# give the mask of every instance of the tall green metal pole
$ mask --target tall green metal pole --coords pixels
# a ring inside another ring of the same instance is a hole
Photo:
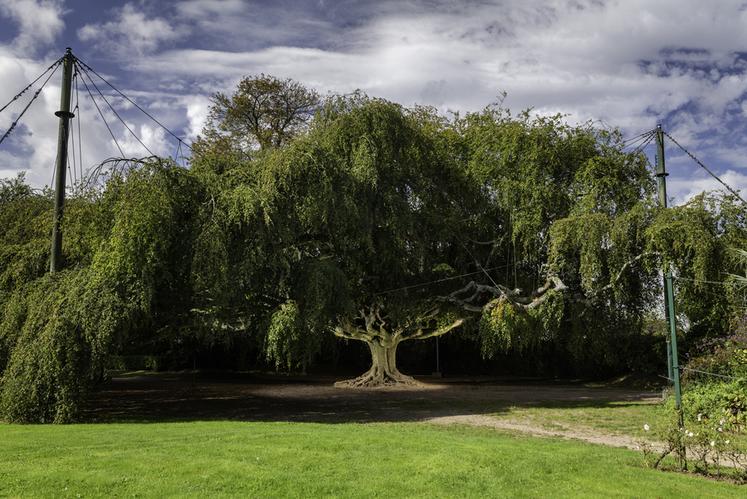
[[[668,380],[671,382],[673,379],[672,358],[671,353],[671,341],[668,335],[666,339],[667,358],[668,376]],[[668,307],[669,306],[665,306],[665,311],[667,323],[668,325]],[[666,300],[664,304],[666,305]],[[665,285],[666,287],[666,282]]]
[[[64,56],[62,81],[60,110],[54,113],[59,119],[55,185],[54,214],[50,267],[50,272],[57,272],[62,267],[62,237],[61,226],[64,210],[67,166],[68,148],[69,120],[74,116],[70,111],[72,75],[74,59],[70,48],[68,47]]]
[[[666,180],[667,174],[665,164],[663,133],[662,127],[658,123],[656,131],[656,141],[657,145],[656,160],[656,175],[658,183],[658,205],[666,209],[668,205],[667,201]],[[667,360],[668,376],[671,383],[673,381],[671,349],[672,345],[668,337],[667,339]],[[664,313],[667,324],[667,329],[669,329],[669,304],[666,293],[666,277],[663,281],[664,289]]]
[[[674,303],[673,282],[671,270],[668,270],[666,277],[666,297],[668,304],[670,342],[671,346],[672,380],[673,380],[675,395],[675,408],[680,412],[681,406],[681,392],[676,333],[675,310]]]
[[[665,312],[670,336],[668,348],[668,367],[675,392],[675,402],[676,408],[679,412],[681,408],[681,398],[680,375],[679,371],[674,303],[673,283],[671,270],[666,267],[665,272],[664,286],[665,288]],[[668,174],[665,167],[664,136],[660,123],[656,130],[657,153],[656,158],[656,174],[658,181],[658,199],[660,207],[667,208],[666,182],[666,177]]]

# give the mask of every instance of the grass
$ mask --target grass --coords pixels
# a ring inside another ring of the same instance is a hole
[[[513,435],[486,429],[462,427],[440,427],[419,423],[339,424],[218,422],[36,426],[0,425],[0,495],[53,497],[98,496],[180,497],[227,496],[271,497],[563,497],[635,496],[646,497],[744,497],[745,488],[728,483],[711,481],[695,476],[661,472],[643,467],[640,454],[630,451],[561,440]]]
[[[510,407],[494,416],[498,418],[526,423],[550,429],[570,430],[577,429],[591,429],[599,432],[630,436],[637,438],[647,438],[651,436],[644,431],[643,425],[647,423],[653,425],[657,420],[662,407],[659,403],[644,401],[625,401],[621,402],[600,402],[595,405],[571,403],[544,403],[540,406],[532,406]]]

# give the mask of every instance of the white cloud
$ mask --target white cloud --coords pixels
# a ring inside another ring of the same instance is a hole
[[[663,120],[673,136],[723,171],[728,163],[734,182],[744,180],[735,173],[747,166],[738,156],[747,146],[741,137],[747,135],[747,58],[747,12],[740,1],[703,2],[698,0],[627,1],[563,0],[515,0],[472,2],[445,0],[411,0],[368,2],[274,2],[179,0],[155,15],[149,2],[129,3],[114,11],[113,18],[79,28],[78,37],[123,63],[130,79],[137,76],[140,93],[120,85],[168,125],[193,139],[203,126],[213,91],[231,91],[240,76],[262,72],[293,78],[321,91],[347,92],[357,89],[406,104],[420,103],[434,105],[443,110],[476,110],[495,100],[501,90],[509,92],[505,104],[515,110],[533,107],[537,113],[566,113],[571,121],[601,120],[634,135]],[[693,188],[712,184],[690,182],[685,178],[696,170],[673,168],[671,194],[683,201]],[[160,137],[129,110],[126,119],[156,147],[171,148],[168,136]],[[34,135],[27,138],[29,149],[54,149],[54,138],[44,147],[34,121],[27,122]],[[117,151],[100,123],[92,144],[104,151]],[[30,79],[32,74],[16,69],[7,72],[13,88]],[[128,149],[141,148],[120,125],[114,131]],[[20,65],[16,60],[0,58],[0,70]],[[684,158],[672,155],[671,166],[684,165]],[[92,126],[95,109],[84,109]],[[117,100],[118,110],[127,107]]]
[[[153,154],[166,157],[173,156],[173,148],[169,146],[165,136],[165,132],[162,128],[144,124],[139,125],[127,121],[127,125],[138,138],[137,138],[122,126],[123,138],[118,141],[124,152],[127,157],[144,157]]]
[[[668,186],[669,188],[668,195],[674,200],[675,204],[681,204],[689,200],[704,191],[717,191],[728,192],[722,185],[713,178],[702,172],[691,172],[691,175],[687,179],[677,178],[669,180]],[[728,170],[718,176],[729,186],[739,192],[744,198],[747,191],[747,175],[733,170]]]
[[[212,101],[207,96],[187,96],[184,100],[188,122],[187,134],[185,138],[190,142],[196,139],[201,132],[207,120],[208,111]]]
[[[12,43],[14,49],[19,53],[26,53],[33,52],[38,48],[45,46],[53,42],[60,33],[64,27],[62,2],[58,0],[3,0],[0,4],[0,15],[11,19],[17,24],[18,32]]]
[[[241,74],[262,71],[296,78],[317,87],[341,91],[359,88],[409,104],[432,95],[431,81],[441,81],[437,99],[446,107],[475,110],[491,101],[500,90],[507,90],[511,106],[568,111],[579,119],[600,118],[626,126],[640,124],[642,117],[652,121],[651,114],[677,108],[695,97],[718,112],[745,87],[743,75],[732,76],[714,84],[687,70],[663,77],[643,70],[639,65],[642,60],[660,61],[664,50],[697,42],[714,55],[704,56],[710,63],[747,44],[742,28],[744,15],[739,11],[709,8],[693,2],[694,9],[673,9],[641,2],[621,2],[601,5],[591,2],[583,9],[571,7],[581,2],[504,2],[498,4],[451,4],[449,12],[436,9],[409,14],[398,13],[381,16],[362,26],[338,34],[340,50],[281,45],[243,52],[193,49],[167,51],[136,63],[140,69],[170,74],[217,76],[231,81]],[[208,3],[191,1],[183,10],[197,16],[196,6],[205,9]],[[273,27],[277,36],[294,37],[282,24]],[[222,27],[227,30],[244,19],[237,15]],[[704,37],[701,32],[719,29],[719,36]],[[229,2],[237,12],[243,3]],[[698,28],[696,36],[686,30]],[[234,35],[243,32],[236,26]]]
[[[59,85],[52,78],[33,104],[28,110],[17,127],[0,147],[0,169],[7,171],[28,170],[27,180],[38,186],[49,182],[55,158],[55,144],[49,138],[57,136],[57,120],[53,114],[59,107]],[[0,73],[3,74],[4,83],[0,88],[0,102],[4,105],[19,91],[46,69],[52,61],[37,62],[29,59],[18,59],[9,48],[0,46]],[[3,135],[39,87],[39,83],[0,114],[0,131]]]
[[[145,12],[136,9],[132,4],[128,3],[116,11],[114,20],[103,23],[85,25],[77,31],[78,37],[81,41],[95,43],[98,50],[125,56],[138,55],[154,51],[163,43],[178,40],[182,35],[164,18],[148,16]]]

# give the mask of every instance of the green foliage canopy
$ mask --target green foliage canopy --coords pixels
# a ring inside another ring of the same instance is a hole
[[[234,97],[217,96],[210,123],[196,147],[191,170],[158,159],[111,179],[102,191],[79,192],[66,207],[64,248],[66,271],[47,276],[51,196],[31,190],[20,177],[0,183],[0,410],[4,418],[19,421],[67,421],[75,417],[87,390],[102,377],[110,355],[130,349],[176,355],[240,343],[256,346],[258,362],[286,370],[307,369],[330,343],[330,332],[369,343],[372,355],[395,369],[396,345],[401,340],[426,338],[462,327],[465,343],[476,339],[483,356],[496,362],[511,356],[563,358],[584,375],[658,364],[661,327],[655,326],[664,264],[677,276],[677,312],[686,345],[704,337],[724,337],[741,308],[734,285],[713,285],[742,270],[729,248],[747,248],[745,208],[730,197],[706,193],[667,211],[655,206],[653,181],[644,155],[624,152],[621,134],[567,124],[561,116],[538,117],[528,112],[515,117],[500,107],[448,118],[425,106],[410,108],[360,94],[329,98],[317,108],[318,96],[293,82],[263,77],[243,81]],[[299,100],[286,126],[277,111],[285,98]],[[252,122],[241,116],[261,95],[271,95]],[[373,346],[390,349],[378,355]]]

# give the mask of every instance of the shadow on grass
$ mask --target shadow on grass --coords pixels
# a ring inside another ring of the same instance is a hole
[[[456,380],[419,378],[423,385],[416,388],[351,389],[333,387],[336,378],[308,377],[262,376],[243,373],[163,373],[159,374],[131,374],[114,377],[93,393],[85,407],[82,422],[94,423],[129,422],[161,422],[223,420],[268,422],[273,421],[334,423],[405,422],[426,420],[437,417],[476,414],[499,414],[513,407],[602,407],[651,400],[658,395],[654,392],[613,388],[588,387],[578,383],[561,383],[552,381],[465,379]]]

